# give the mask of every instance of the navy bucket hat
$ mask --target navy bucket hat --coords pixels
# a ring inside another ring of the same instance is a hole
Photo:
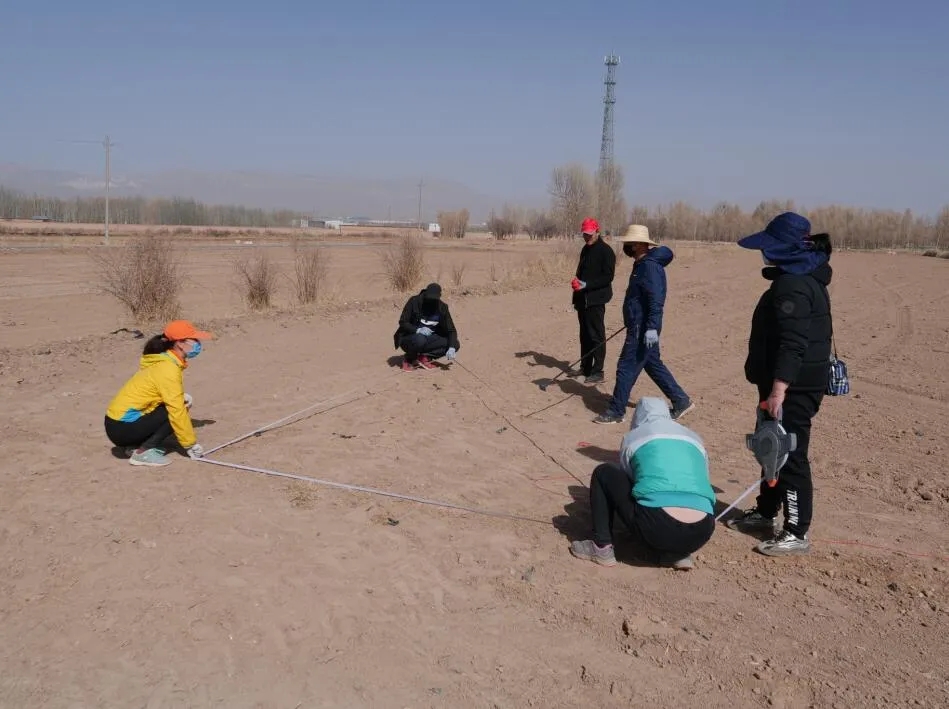
[[[772,219],[764,230],[740,239],[737,244],[744,248],[753,250],[785,252],[809,248],[811,224],[807,218],[793,212],[785,212]]]
[[[747,249],[761,251],[767,261],[788,273],[802,274],[811,273],[818,267],[828,261],[828,255],[814,249],[814,243],[811,238],[811,225],[808,219],[794,212],[785,212],[772,219],[764,230],[740,239],[738,245]]]

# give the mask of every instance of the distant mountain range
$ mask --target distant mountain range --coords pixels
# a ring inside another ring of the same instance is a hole
[[[378,219],[416,219],[418,211],[418,182],[414,179],[365,179],[349,177],[284,174],[260,171],[232,172],[209,172],[178,170],[128,175],[112,175],[111,194],[115,196],[185,197],[209,204],[240,205],[267,209],[286,208],[319,217],[339,217],[363,215]],[[19,165],[0,163],[0,185],[26,193],[59,198],[92,197],[104,194],[104,177],[67,171],[37,169]],[[422,190],[422,220],[434,219],[436,211],[468,208],[473,221],[485,220],[492,209],[500,209],[506,198],[483,194],[463,184],[449,180],[425,179]]]

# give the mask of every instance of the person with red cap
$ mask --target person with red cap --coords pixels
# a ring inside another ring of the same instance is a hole
[[[165,440],[173,435],[190,458],[201,458],[205,453],[197,442],[189,411],[193,400],[183,389],[183,371],[191,360],[202,352],[202,341],[213,338],[210,333],[199,330],[189,321],[179,320],[168,323],[162,333],[151,338],[145,344],[138,371],[128,380],[109,404],[105,416],[105,432],[110,441],[118,448],[125,448],[131,464],[138,466],[166,466],[172,461],[166,456]]]
[[[581,251],[576,275],[571,284],[573,291],[573,305],[578,314],[581,356],[581,371],[586,383],[595,384],[604,381],[604,367],[606,355],[605,310],[612,297],[612,282],[614,278],[616,257],[614,251],[600,236],[598,222],[591,217],[582,221],[581,230],[585,244]]]

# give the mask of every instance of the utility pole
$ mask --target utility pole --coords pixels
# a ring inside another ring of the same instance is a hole
[[[419,192],[418,195],[418,216],[417,227],[420,232],[421,230],[421,221],[422,199],[422,194],[423,180],[419,180],[418,187]]]
[[[105,150],[105,210],[104,241],[107,246],[109,243],[109,229],[110,219],[109,204],[111,175],[111,161],[110,156],[111,148],[114,144],[110,140],[107,134],[103,143]]]

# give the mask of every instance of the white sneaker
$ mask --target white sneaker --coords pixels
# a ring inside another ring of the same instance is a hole
[[[806,536],[798,537],[785,529],[773,538],[762,542],[755,547],[759,553],[770,556],[783,556],[807,554],[810,550],[810,543]]]
[[[129,460],[130,464],[136,466],[140,466],[161,467],[169,465],[171,461],[161,449],[153,448],[140,452],[134,452]]]

